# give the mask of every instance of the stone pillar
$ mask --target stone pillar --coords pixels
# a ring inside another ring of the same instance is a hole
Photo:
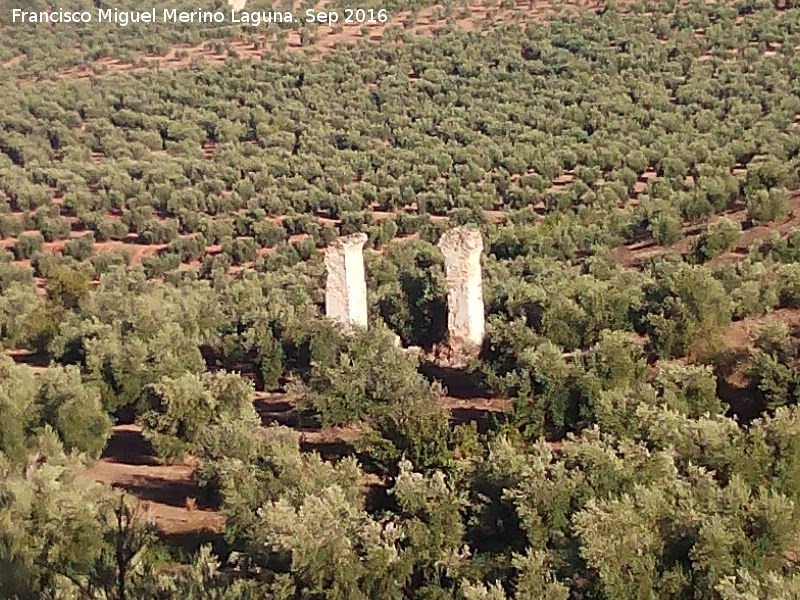
[[[448,326],[450,348],[458,354],[465,351],[468,353],[477,351],[483,341],[485,330],[482,285],[482,272],[480,260],[483,247],[483,240],[479,230],[466,227],[459,227],[447,231],[443,234],[438,245],[444,255],[447,286]]]
[[[325,295],[325,312],[328,317],[348,328],[353,325],[368,328],[367,296],[362,248],[368,237],[363,233],[356,233],[337,239],[326,249],[324,260],[327,271],[327,277]]]

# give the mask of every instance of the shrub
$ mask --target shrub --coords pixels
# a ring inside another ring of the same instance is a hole
[[[149,244],[167,243],[175,239],[178,235],[178,224],[176,220],[172,219],[166,219],[162,221],[155,219],[149,219],[143,224],[138,233],[138,243]]]
[[[4,215],[0,215],[0,238],[14,237],[19,235],[23,230],[23,225],[16,215],[10,215],[6,214]]]
[[[280,242],[285,240],[287,236],[284,228],[268,220],[257,221],[253,226],[253,235],[256,242],[261,248],[269,248],[273,247]]]
[[[717,383],[710,367],[706,366],[687,365],[679,362],[661,361],[656,366],[658,371],[654,381],[654,387],[658,390],[662,402],[669,407],[693,418],[698,418],[705,414],[720,415],[725,411],[717,394]]]
[[[33,270],[29,267],[24,267],[16,264],[5,262],[0,263],[0,292],[5,292],[12,284],[19,283],[29,285],[33,285]]]
[[[230,253],[233,263],[239,265],[248,262],[254,261],[257,255],[258,246],[253,238],[247,237],[245,238],[237,238],[232,241]]]
[[[664,276],[651,292],[649,302],[654,303],[653,310],[645,316],[645,324],[654,348],[658,355],[665,358],[685,354],[693,347],[698,348],[702,345],[712,345],[718,338],[722,329],[730,322],[731,314],[730,300],[721,284],[703,267],[682,265]]]
[[[128,252],[122,249],[117,250],[105,251],[98,253],[91,257],[90,261],[94,270],[96,275],[99,276],[112,270],[117,267],[130,265],[130,256]]]
[[[428,347],[444,339],[447,321],[446,304],[446,287],[441,255],[432,245],[421,242],[389,244],[382,259],[373,260],[372,256],[367,256],[367,281],[379,314],[386,324],[400,336],[404,344]]]
[[[754,223],[767,223],[785,217],[789,207],[789,200],[788,193],[785,189],[773,188],[768,190],[762,189],[747,197],[746,203],[748,216]]]
[[[375,327],[367,331],[358,330],[345,338],[341,347],[333,355],[333,362],[312,364],[308,386],[301,404],[312,409],[324,425],[339,425],[358,422],[382,406],[390,406],[409,396],[431,397],[429,387],[417,370],[417,362],[396,346],[394,335],[383,327]]]
[[[154,278],[163,276],[168,272],[178,268],[181,263],[181,256],[170,252],[165,252],[155,256],[147,256],[142,259],[142,263],[145,273],[148,278]]]
[[[430,219],[429,215],[417,215],[401,212],[396,215],[395,219],[398,235],[408,235],[418,233],[421,229]]]
[[[800,393],[800,375],[796,359],[796,350],[785,323],[768,321],[763,325],[759,331],[747,362],[747,372],[750,377],[750,385],[754,392],[761,396],[766,407],[772,410],[783,405],[796,402]]]
[[[139,419],[144,429],[144,436],[149,440],[160,457],[173,462],[180,461],[186,453],[197,451],[199,442],[206,428],[227,422],[243,421],[258,424],[258,418],[252,405],[253,387],[238,375],[224,372],[198,375],[188,373],[175,378],[165,376],[158,382],[148,386]]]
[[[127,224],[120,219],[106,218],[102,218],[93,225],[93,229],[99,241],[115,240],[119,241],[127,238],[129,234],[129,229]]]
[[[717,220],[708,227],[706,231],[699,236],[695,241],[694,252],[696,259],[700,262],[704,262],[713,258],[735,247],[741,235],[741,224],[724,217]]]
[[[71,239],[66,242],[64,246],[63,254],[74,258],[79,261],[87,260],[93,253],[95,240],[94,239],[94,234],[90,233],[79,238]]]
[[[83,383],[78,368],[74,366],[50,367],[39,375],[40,388],[37,394],[37,404],[39,408],[41,422],[52,426],[59,435],[67,449],[78,449],[96,459],[105,447],[111,431],[111,420],[103,409],[99,392],[96,388]]]
[[[73,311],[79,309],[89,295],[90,283],[89,275],[83,270],[79,270],[59,265],[52,269],[45,285],[46,296],[51,305],[60,311],[67,310]]]
[[[781,307],[791,307],[793,308],[800,307],[800,264],[789,264],[787,265],[781,265],[778,270],[778,294]]]
[[[562,428],[573,425],[577,415],[571,409],[571,401],[575,387],[573,366],[564,358],[562,350],[549,341],[543,341],[538,346],[525,349],[519,357],[519,367],[514,377],[506,377],[505,385],[512,382],[517,384],[517,389],[513,391],[514,399],[514,416],[518,427],[526,439],[536,439],[544,434],[548,427]]]
[[[44,238],[40,233],[37,232],[33,233],[25,233],[20,236],[13,246],[13,250],[16,260],[30,259],[35,252],[39,251],[43,248]]]
[[[301,261],[307,261],[317,254],[317,248],[313,237],[306,237],[291,243]]]
[[[204,235],[200,234],[195,236],[185,236],[172,240],[167,247],[167,252],[180,256],[182,262],[190,262],[194,260],[198,260],[203,257],[205,253],[206,241]]]
[[[49,277],[50,273],[59,265],[59,257],[49,252],[37,252],[29,259],[34,270],[35,277],[45,278]]]
[[[406,388],[407,393],[400,395],[392,402],[375,407],[368,418],[370,428],[355,444],[363,462],[371,468],[383,474],[396,475],[403,460],[411,461],[418,470],[429,472],[450,467],[453,460],[453,442],[448,421],[448,414],[439,403],[440,391],[427,389],[421,385],[418,389]]]
[[[27,450],[27,437],[36,425],[38,418],[36,404],[37,385],[33,371],[26,367],[18,367],[11,358],[0,352],[0,417],[0,464],[3,456],[15,462],[20,460],[24,457]]]
[[[51,242],[60,239],[64,239],[69,237],[71,228],[68,220],[62,217],[58,217],[54,218],[45,218],[39,222],[38,227],[46,241]]]
[[[230,256],[225,252],[215,255],[206,255],[202,260],[198,272],[199,276],[205,278],[211,278],[217,274],[226,273],[230,267],[232,263]]]
[[[347,211],[342,214],[341,218],[340,231],[341,235],[347,235],[358,232],[366,232],[368,226],[372,224],[372,215],[370,212],[360,211]]]
[[[668,212],[664,211],[659,213],[652,219],[648,225],[648,229],[656,242],[661,245],[668,245],[678,241],[682,236],[682,223],[679,215],[673,212]]]
[[[323,248],[328,246],[334,242],[338,235],[338,232],[334,226],[330,224],[324,224],[314,236],[316,246],[319,248]]]

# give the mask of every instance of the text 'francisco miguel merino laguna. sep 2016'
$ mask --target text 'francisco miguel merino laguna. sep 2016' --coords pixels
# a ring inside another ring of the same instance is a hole
[[[12,24],[41,23],[67,24],[72,23],[112,23],[123,27],[133,24],[163,23],[168,24],[233,24],[257,26],[262,24],[275,23],[362,24],[385,23],[389,16],[385,9],[345,8],[333,11],[309,9],[300,14],[295,14],[289,11],[238,11],[232,8],[229,12],[204,10],[182,11],[170,8],[127,11],[112,8],[93,11],[72,11],[60,9],[54,9],[46,11],[28,11],[16,8],[11,11]]]

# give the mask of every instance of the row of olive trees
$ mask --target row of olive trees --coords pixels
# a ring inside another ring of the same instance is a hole
[[[300,59],[244,67],[239,65],[170,76],[154,74],[102,83],[92,87],[71,81],[59,85],[60,94],[44,96],[34,85],[9,101],[3,121],[8,133],[2,138],[4,189],[13,207],[25,210],[46,204],[53,189],[63,197],[65,209],[91,224],[99,238],[121,236],[120,226],[97,220],[108,210],[128,211],[125,224],[145,242],[170,241],[176,227],[145,217],[148,208],[177,221],[185,233],[199,232],[198,215],[218,216],[245,208],[249,202],[272,215],[315,212],[335,217],[377,206],[387,209],[416,206],[417,211],[445,214],[455,208],[523,207],[542,202],[548,211],[564,212],[589,207],[604,213],[629,199],[644,173],[655,172],[630,223],[666,243],[677,235],[677,223],[702,219],[743,199],[754,222],[770,221],[786,211],[786,191],[796,188],[797,136],[791,126],[800,101],[792,91],[793,63],[756,55],[759,67],[751,73],[750,59],[695,61],[727,34],[684,37],[696,27],[730,22],[729,42],[772,37],[774,28],[790,41],[795,35],[787,15],[776,15],[768,6],[746,7],[752,18],[734,28],[735,9],[696,6],[678,9],[668,28],[667,48],[654,43],[647,16],[610,11],[583,24],[558,18],[545,29],[515,30],[480,42],[498,56],[522,56],[526,69],[506,59],[491,69],[476,50],[464,50],[464,34],[451,33],[432,44],[424,39],[385,49],[393,64],[358,51],[339,63],[314,64]],[[511,127],[496,115],[494,102],[479,92],[488,86],[497,90],[519,114],[542,115]],[[648,51],[617,63],[617,53],[598,52],[600,32],[610,31],[614,48],[647,46]],[[51,215],[42,232],[52,236],[64,222]],[[217,144],[211,161],[202,158],[201,143]],[[550,188],[566,172],[575,180],[563,189]],[[464,63],[458,70],[448,63],[451,53],[463,53]],[[392,65],[413,63],[412,78]],[[334,94],[343,98],[341,104],[324,102]],[[637,73],[643,70],[651,75],[643,84]],[[513,70],[518,75],[513,82],[502,74]],[[604,74],[588,83],[587,72]],[[291,103],[293,111],[271,110]],[[371,94],[362,94],[365,84],[375,87]],[[243,67],[254,76],[242,80]],[[106,157],[96,165],[92,153]],[[359,81],[347,74],[358,70]]]
[[[797,588],[791,549],[797,534],[796,504],[800,489],[796,478],[797,408],[784,408],[746,428],[712,410],[697,416],[709,394],[709,374],[665,364],[650,390],[623,392],[620,377],[599,396],[611,395],[598,426],[564,442],[556,454],[545,443],[523,444],[508,429],[495,432],[426,474],[404,459],[387,485],[391,500],[377,509],[365,473],[353,457],[332,464],[299,449],[299,434],[282,427],[261,430],[251,417],[229,413],[198,431],[193,441],[200,460],[197,478],[220,495],[228,543],[235,552],[224,562],[204,549],[194,565],[177,572],[159,573],[157,545],[135,509],[77,475],[80,462],[65,456],[53,434],[46,431],[35,440],[36,456],[5,466],[0,489],[11,494],[0,510],[4,537],[3,564],[12,568],[0,582],[2,592],[24,598],[80,593],[84,598],[176,598],[188,592],[234,598],[424,598],[430,595],[481,599],[545,597],[566,599],[575,594],[622,597],[644,593],[657,596],[735,599],[746,593],[769,599]],[[63,511],[73,515],[64,528]]]

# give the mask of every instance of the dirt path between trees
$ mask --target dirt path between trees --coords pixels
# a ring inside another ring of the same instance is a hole
[[[152,519],[164,535],[178,535],[205,530],[212,532],[221,531],[223,519],[191,478],[192,464],[164,465],[155,456],[151,446],[141,435],[141,430],[137,425],[128,424],[115,426],[106,449],[100,459],[88,470],[87,475],[98,481],[128,492],[142,502],[146,518]]]
[[[128,493],[141,502],[144,516],[153,521],[162,535],[177,538],[204,533],[211,535],[221,533],[224,522],[213,499],[191,479],[195,461],[191,458],[182,464],[168,465],[159,460],[150,444],[143,438],[141,428],[133,423],[113,426],[111,437],[100,459],[87,470],[88,477]],[[321,429],[309,423],[303,423],[294,408],[294,401],[288,394],[276,392],[255,392],[254,405],[264,424],[282,424],[299,432],[301,449],[305,452],[317,452],[326,459],[335,460],[351,453],[351,444],[360,433],[357,427],[334,427]],[[453,424],[475,421],[481,429],[492,416],[509,409],[509,402],[476,396],[465,388],[453,389],[453,394],[444,398],[442,406],[450,412]]]

